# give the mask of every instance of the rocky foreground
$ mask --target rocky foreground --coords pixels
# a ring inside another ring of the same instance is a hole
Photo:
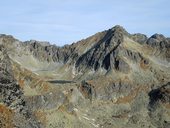
[[[170,38],[167,38],[160,34],[155,34],[149,38],[143,34],[130,34],[125,29],[120,26],[116,26],[108,30],[96,34],[88,38],[72,44],[61,47],[51,45],[47,42],[42,42],[33,40],[22,42],[9,35],[0,35],[0,122],[0,128],[169,128],[170,126]]]

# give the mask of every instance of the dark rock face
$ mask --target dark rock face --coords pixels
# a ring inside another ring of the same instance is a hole
[[[128,35],[128,33],[122,28],[118,26],[117,26],[112,29],[108,30],[108,31],[103,39],[99,41],[96,45],[84,54],[78,58],[75,65],[78,70],[78,71],[83,70],[84,70],[87,68],[88,68],[92,69],[97,70],[100,68],[104,68],[107,70],[114,68],[121,71],[125,71],[123,66],[127,66],[126,67],[128,71],[128,67],[127,65],[122,59],[118,59],[119,48],[118,48],[121,43],[122,43],[124,39],[123,36],[124,34]]]
[[[85,97],[91,100],[93,100],[95,97],[96,99],[96,95],[94,87],[85,81],[82,81],[81,86],[78,88],[81,90]]]
[[[150,98],[149,107],[149,112],[151,119],[152,123],[157,127],[164,128],[166,128],[170,126],[170,121],[164,116],[165,114],[168,110],[163,107],[163,104],[170,104],[170,83],[168,83],[156,89],[152,90],[149,94]]]
[[[14,126],[18,127],[22,127],[22,125],[25,127],[29,128],[32,127],[37,128],[39,127],[37,123],[32,119],[34,119],[32,116],[31,112],[27,109],[26,102],[24,99],[23,94],[23,93],[20,87],[17,83],[13,76],[13,74],[11,66],[10,60],[6,52],[6,50],[1,44],[0,47],[0,102],[1,102],[6,106],[13,110],[16,114],[14,115],[16,116],[15,119],[19,119],[14,122]],[[20,124],[20,121],[18,121],[22,119],[25,119],[25,121],[21,122],[24,124]],[[29,119],[30,119],[30,121],[26,121]]]
[[[152,106],[157,103],[160,102],[166,103],[170,103],[170,83],[166,83],[168,84],[164,85],[157,89],[152,90],[149,94],[150,98],[150,102],[151,100],[150,105]]]

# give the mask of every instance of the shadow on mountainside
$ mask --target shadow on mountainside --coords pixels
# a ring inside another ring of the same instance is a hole
[[[77,83],[73,81],[61,80],[49,80],[51,81],[47,81],[53,84],[64,84],[73,83]]]

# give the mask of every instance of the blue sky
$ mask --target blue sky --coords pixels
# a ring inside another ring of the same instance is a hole
[[[118,24],[124,27],[128,32],[133,33],[144,33],[150,36],[155,33],[161,33],[165,35],[170,37],[170,0],[0,0],[0,33],[8,34],[12,35],[22,41],[33,39],[47,41],[54,43],[61,46],[65,44],[71,43],[87,37],[96,33],[110,28]]]

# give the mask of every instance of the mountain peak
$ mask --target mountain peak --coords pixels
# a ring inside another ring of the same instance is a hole
[[[164,35],[156,33],[157,34],[155,34],[150,37],[158,40],[165,40],[166,38],[165,39]]]
[[[118,33],[122,33],[126,35],[130,34],[125,30],[125,28],[119,25],[117,25],[112,28],[110,29],[113,31]]]

